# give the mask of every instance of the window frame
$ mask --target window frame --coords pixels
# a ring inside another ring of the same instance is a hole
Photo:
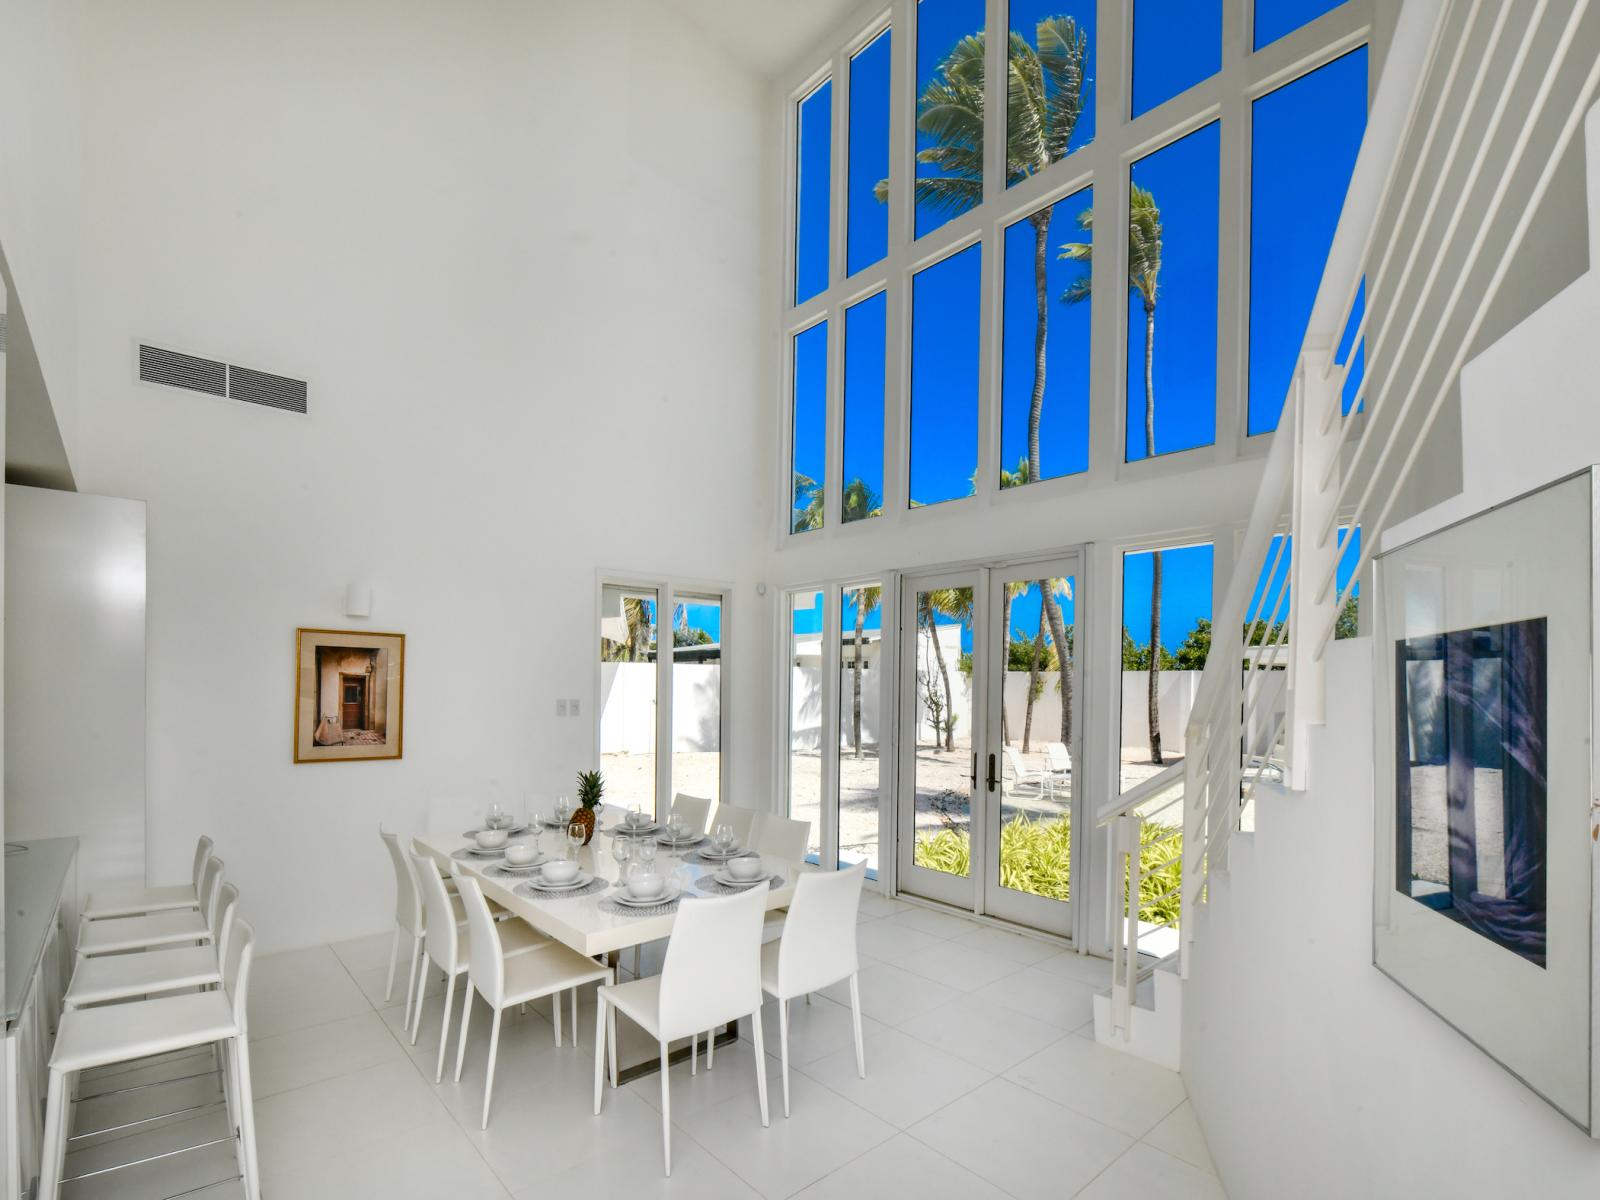
[[[601,568],[595,573],[591,627],[595,637],[590,705],[591,759],[598,767],[601,761],[602,683],[603,663],[598,654],[598,638],[604,611],[604,592],[609,587],[657,591],[657,656],[654,784],[657,813],[663,816],[672,799],[673,665],[676,650],[668,636],[663,654],[663,627],[670,632],[671,616],[680,594],[701,598],[720,597],[720,663],[718,795],[710,799],[720,803],[729,793],[733,762],[729,704],[733,665],[732,615],[736,590],[733,582],[635,571]]]
[[[793,305],[795,264],[792,248],[784,257],[778,319],[785,345],[779,388],[781,414],[792,414],[792,338],[820,318],[841,330],[845,309],[881,289],[887,293],[883,516],[872,521],[842,522],[842,337],[829,342],[824,528],[794,535],[785,520],[776,531],[776,548],[855,537],[895,537],[921,521],[945,522],[974,509],[1060,498],[1122,480],[1144,480],[1265,456],[1274,433],[1247,435],[1251,114],[1254,101],[1362,45],[1369,46],[1368,101],[1382,72],[1383,48],[1373,0],[1351,0],[1254,52],[1254,0],[1224,0],[1222,67],[1217,74],[1131,120],[1132,8],[1120,0],[1097,0],[1095,138],[1067,158],[1008,189],[1003,173],[1005,105],[986,104],[984,200],[975,208],[914,239],[915,57],[917,0],[874,0],[823,41],[784,82],[784,246],[795,245],[798,101],[827,78],[833,85],[829,286],[804,304]],[[1089,469],[1006,490],[999,489],[1002,361],[1003,240],[1006,227],[1044,205],[1091,186],[1096,228],[1120,228],[1125,223],[1132,163],[1215,120],[1220,121],[1216,442],[1131,462],[1125,461],[1127,319],[1125,238],[1095,260],[1091,324]],[[973,495],[913,509],[908,506],[911,324],[910,287],[915,273],[976,242],[982,245],[977,489]],[[847,277],[849,63],[886,28],[891,28],[888,251],[878,262]],[[989,37],[986,80],[1006,79],[1007,37]],[[788,497],[791,422],[784,420],[777,494]],[[1009,30],[1009,0],[986,0],[987,29]]]

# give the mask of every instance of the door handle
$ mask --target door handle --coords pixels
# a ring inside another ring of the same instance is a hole
[[[997,783],[996,774],[996,755],[992,753],[988,755],[988,768],[987,785],[988,791],[993,792]]]
[[[972,756],[971,786],[975,792],[978,785],[978,756],[975,751]]]

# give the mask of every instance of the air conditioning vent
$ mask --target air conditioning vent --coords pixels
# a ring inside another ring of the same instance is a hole
[[[139,374],[141,381],[196,391],[225,398],[227,367],[225,363],[141,344]]]
[[[308,384],[304,381],[235,366],[228,369],[228,395],[234,399],[303,414],[307,412]]]
[[[308,410],[308,385],[305,381],[142,344],[139,348],[139,379],[144,382],[184,389],[304,415]]]

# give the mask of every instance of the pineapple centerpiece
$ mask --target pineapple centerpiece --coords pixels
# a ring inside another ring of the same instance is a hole
[[[570,817],[570,823],[582,825],[585,829],[584,844],[588,845],[593,836],[596,824],[597,810],[602,801],[604,786],[603,775],[597,770],[578,772],[577,778],[579,806]]]

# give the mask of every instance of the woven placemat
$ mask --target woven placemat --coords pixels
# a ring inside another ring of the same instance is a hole
[[[682,898],[681,893],[680,896],[664,903],[643,907],[620,905],[610,898],[602,900],[598,905],[599,911],[612,915],[637,916],[657,916],[666,915],[674,911]]]
[[[503,857],[504,853],[503,849],[489,854],[477,853],[463,846],[452,852],[451,857],[456,860],[469,863],[490,864]]]
[[[684,857],[713,866],[720,866],[735,858],[749,857],[757,852],[748,848],[736,854],[728,857],[712,856],[708,855],[701,849],[697,849],[691,854]]]
[[[592,895],[609,887],[608,881],[596,877],[582,887],[558,892],[542,891],[531,887],[525,880],[513,889],[517,894],[536,900],[557,900]]]
[[[743,887],[733,887],[722,883],[711,876],[707,875],[696,881],[696,887],[704,894],[710,896],[739,894],[757,885],[747,885]],[[774,889],[784,886],[786,880],[780,875],[775,875],[768,881],[769,889]]]

